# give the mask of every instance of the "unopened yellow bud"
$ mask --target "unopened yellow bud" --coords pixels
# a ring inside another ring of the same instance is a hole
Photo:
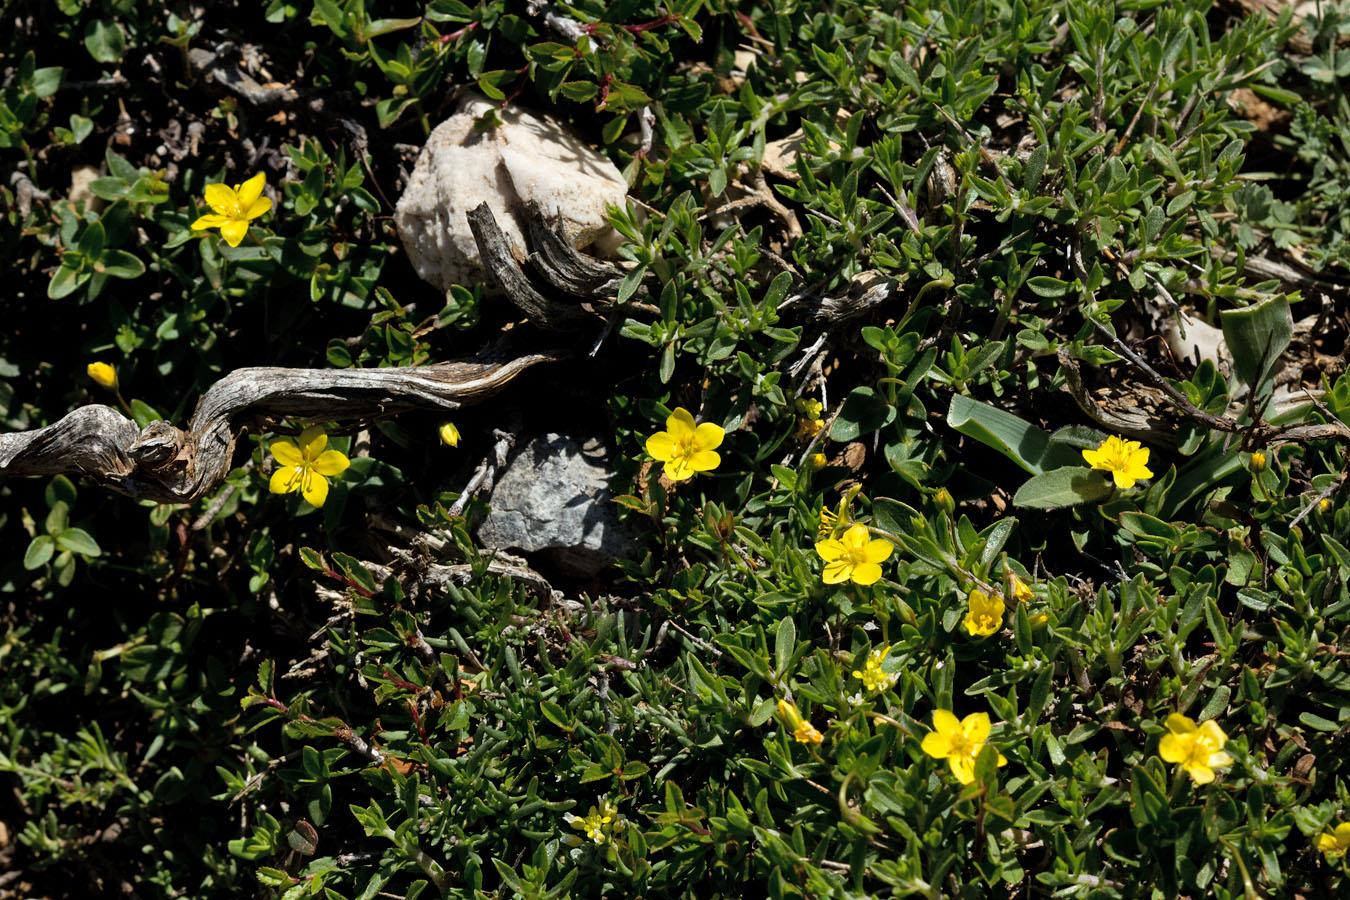
[[[828,460],[825,454],[817,452],[810,455],[807,460],[810,468],[815,469],[823,468],[827,464]]]
[[[1324,514],[1332,512],[1333,504],[1330,498],[1322,498],[1318,503],[1318,511]]]
[[[945,487],[941,487],[933,494],[933,498],[938,507],[949,515],[953,514],[955,506],[953,497]]]
[[[456,426],[450,422],[444,422],[439,429],[439,436],[442,442],[451,447],[457,447],[460,440],[460,433]]]
[[[118,382],[116,371],[113,366],[103,362],[94,362],[87,365],[87,374],[94,382],[107,389],[116,389]]]
[[[796,705],[790,701],[783,699],[779,699],[777,703],[777,709],[780,716],[789,727],[795,730],[803,724],[803,719]]]
[[[1265,470],[1267,463],[1266,454],[1262,451],[1258,450],[1252,452],[1250,458],[1251,469],[1256,472],[1260,472]]]

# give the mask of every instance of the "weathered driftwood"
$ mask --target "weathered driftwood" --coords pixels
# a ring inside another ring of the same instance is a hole
[[[467,217],[484,265],[492,274],[510,302],[526,316],[542,327],[555,331],[576,330],[596,318],[578,305],[569,305],[546,297],[534,286],[524,272],[488,204],[484,202],[469,212]]]
[[[407,368],[318,370],[260,367],[237,370],[217,382],[202,396],[186,430],[158,420],[141,429],[112,407],[95,404],[76,409],[52,425],[26,432],[0,434],[0,476],[80,474],[124,495],[164,502],[192,502],[212,490],[229,473],[236,441],[244,427],[264,427],[288,419],[358,424],[417,409],[453,409],[484,401],[533,365],[560,358],[559,354],[534,354],[503,362],[458,362]]]

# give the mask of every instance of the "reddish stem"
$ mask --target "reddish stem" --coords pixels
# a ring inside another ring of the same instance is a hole
[[[445,44],[454,41],[477,28],[480,22],[474,21],[453,32],[442,35],[437,41],[441,44]]]

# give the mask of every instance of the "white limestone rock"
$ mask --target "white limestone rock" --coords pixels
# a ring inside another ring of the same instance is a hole
[[[604,218],[609,205],[623,205],[628,187],[616,166],[558,123],[511,108],[499,111],[503,125],[487,131],[474,130],[474,120],[497,106],[479,94],[467,94],[456,113],[433,130],[417,160],[409,182],[396,207],[395,222],[409,258],[420,276],[444,292],[453,284],[473,284],[487,277],[466,218],[467,212],[486,200],[506,236],[522,256],[527,248],[519,215],[528,201],[537,200],[548,215],[560,215],[578,248],[614,237]]]

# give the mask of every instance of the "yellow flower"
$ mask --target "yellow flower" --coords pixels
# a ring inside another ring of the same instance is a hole
[[[798,399],[796,402],[797,409],[808,419],[820,419],[823,411],[823,406],[820,401],[812,398],[806,399]]]
[[[1341,859],[1350,847],[1350,822],[1344,822],[1337,825],[1334,830],[1318,835],[1317,840],[1317,849],[1325,854],[1329,860]]]
[[[818,470],[826,466],[828,459],[824,453],[817,452],[810,455],[807,459],[807,463],[810,468]]]
[[[803,721],[794,730],[793,735],[796,741],[805,744],[819,744],[823,742],[823,735],[812,725],[809,722]]]
[[[584,832],[588,838],[597,844],[606,844],[610,831],[623,830],[623,819],[617,819],[618,810],[609,800],[603,799],[598,807],[593,804],[585,818],[566,813],[565,818],[571,827]]]
[[[1039,628],[1045,626],[1048,622],[1048,616],[1044,613],[1037,613],[1029,616],[1029,622],[1032,628]]]
[[[934,730],[924,737],[921,747],[926,754],[937,759],[947,759],[952,773],[962,785],[973,782],[976,760],[991,731],[991,723],[987,713],[973,713],[958,721],[954,714],[947,710],[938,709],[933,712]],[[1006,765],[1007,759],[1000,752],[996,760],[999,767]]]
[[[1260,472],[1265,470],[1267,463],[1267,459],[1266,454],[1262,451],[1258,450],[1252,452],[1250,456],[1250,465],[1252,470],[1256,472]]]
[[[280,466],[270,477],[269,491],[278,494],[299,490],[306,501],[315,507],[321,507],[325,502],[329,489],[327,478],[339,475],[351,465],[349,459],[339,451],[326,449],[327,437],[321,425],[305,428],[299,437],[299,446],[288,440],[277,440],[270,445],[270,450]]]
[[[1231,765],[1233,759],[1222,749],[1228,737],[1215,721],[1209,720],[1197,726],[1193,719],[1174,712],[1166,718],[1165,724],[1169,733],[1163,736],[1159,744],[1159,755],[1165,762],[1180,764],[1196,784],[1208,784],[1215,779],[1214,767]]]
[[[882,572],[879,563],[889,557],[894,546],[885,540],[871,539],[867,526],[861,523],[854,523],[838,540],[830,538],[818,541],[815,545],[816,552],[826,563],[823,574],[823,581],[828,584],[836,584],[851,580],[856,584],[865,585],[873,584],[881,578]]]
[[[968,614],[962,623],[971,635],[984,636],[995,634],[1002,626],[1005,605],[1002,597],[996,594],[991,597],[979,590],[972,590],[968,598]]]
[[[675,409],[666,421],[666,431],[658,432],[647,439],[645,446],[648,453],[657,460],[664,462],[664,474],[671,479],[677,481],[692,477],[695,473],[713,470],[720,464],[720,455],[713,451],[722,443],[724,431],[721,427],[711,423],[695,424],[693,417],[688,411],[681,407]]]
[[[456,426],[450,422],[444,422],[439,429],[439,436],[441,441],[447,445],[456,448],[460,440],[460,433]]]
[[[214,213],[203,215],[190,225],[193,230],[219,228],[223,237],[232,248],[238,246],[247,232],[250,221],[270,211],[272,201],[261,195],[266,181],[263,173],[259,173],[246,181],[232,188],[225,184],[208,184],[205,188],[205,200]]]
[[[780,698],[777,703],[777,709],[780,716],[788,727],[792,729],[794,739],[800,743],[809,744],[820,744],[823,740],[823,735],[818,730],[802,717],[796,705],[790,701]]]
[[[1082,450],[1082,455],[1092,468],[1110,472],[1117,487],[1123,489],[1131,488],[1139,480],[1151,478],[1153,474],[1147,467],[1150,450],[1137,441],[1130,441],[1118,436],[1110,436],[1095,450]]]
[[[816,436],[823,428],[823,421],[817,418],[810,418],[804,417],[798,419],[795,438],[800,441],[808,441]]]
[[[853,670],[851,674],[862,681],[865,689],[870,693],[875,693],[889,689],[898,681],[899,673],[887,673],[882,670],[882,664],[889,652],[891,645],[885,645],[870,652],[862,670]]]
[[[1322,498],[1318,503],[1319,512],[1323,513],[1327,513],[1332,510],[1333,504],[1329,498]]]
[[[102,362],[94,362],[87,365],[87,373],[90,378],[102,387],[112,390],[117,388],[118,382],[116,370],[109,364]]]
[[[1024,582],[1015,574],[1009,572],[1008,575],[1010,581],[1011,589],[1010,593],[1015,600],[1023,602],[1034,599],[1033,593],[1028,585]]]

